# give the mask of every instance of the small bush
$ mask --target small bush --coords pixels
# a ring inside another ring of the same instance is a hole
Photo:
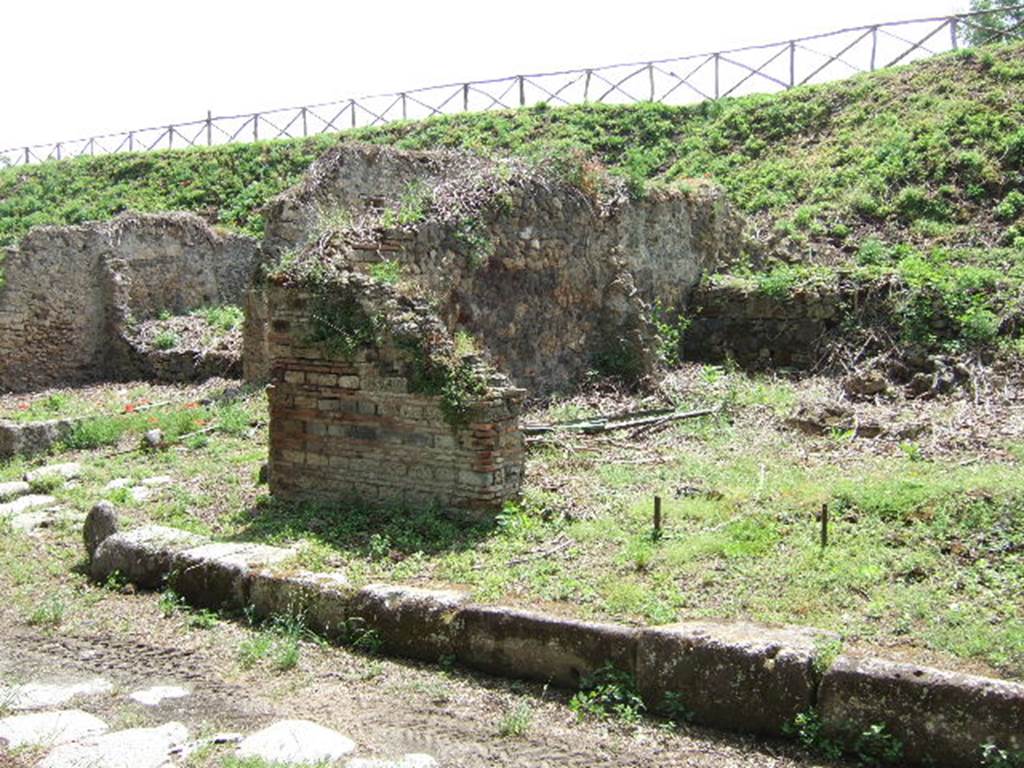
[[[240,327],[244,321],[244,313],[241,307],[233,305],[223,305],[198,309],[192,312],[193,316],[201,317],[208,325],[221,332],[230,332]]]
[[[156,349],[165,351],[175,348],[179,343],[179,337],[173,331],[165,329],[158,332],[154,337],[153,344]]]
[[[525,702],[519,702],[513,709],[505,714],[499,724],[498,732],[501,737],[520,737],[526,734],[532,722],[532,711],[529,705]]]

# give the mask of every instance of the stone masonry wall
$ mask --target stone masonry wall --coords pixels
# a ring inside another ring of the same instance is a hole
[[[664,190],[633,201],[621,194],[607,205],[570,184],[516,166],[453,153],[406,152],[358,145],[336,148],[317,161],[303,184],[274,201],[267,211],[267,253],[271,258],[321,245],[335,257],[368,270],[383,261],[399,261],[402,274],[434,296],[447,329],[467,331],[496,367],[536,395],[570,390],[603,361],[624,362],[642,376],[654,372],[656,339],[649,319],[656,303],[669,312],[678,307],[706,270],[740,249],[742,224],[716,189]],[[376,211],[404,209],[412,196],[423,195],[426,217],[408,224],[388,225],[387,219],[365,223]],[[461,196],[481,193],[483,201],[473,212],[439,221],[447,208],[459,205]],[[334,211],[335,223],[319,215],[324,210]],[[247,338],[247,345],[259,346],[258,334]]]
[[[123,216],[111,222],[68,227],[46,227],[32,230],[17,248],[9,249],[3,263],[5,282],[0,288],[0,390],[25,391],[49,386],[159,375],[133,345],[131,329],[134,322],[157,317],[164,310],[177,314],[212,304],[240,304],[257,263],[258,244],[251,238],[215,233],[200,218],[186,214]]]
[[[380,344],[362,349],[349,358],[312,341],[312,296],[303,289],[273,286],[265,293],[271,321],[267,344],[271,366],[270,409],[270,489],[276,498],[292,501],[353,502],[375,507],[434,506],[445,512],[475,518],[496,513],[507,499],[517,496],[522,478],[524,447],[517,421],[524,393],[486,371],[487,390],[473,397],[463,422],[453,424],[437,394],[416,394],[406,352],[388,336]],[[406,311],[396,322],[418,327],[424,338],[439,339],[440,325],[421,310]],[[385,286],[364,286],[366,300],[382,313],[393,311],[394,299]]]
[[[835,331],[843,317],[849,296],[835,287],[821,286],[782,296],[767,295],[751,287],[739,285],[703,285],[690,295],[686,314],[689,324],[682,339],[681,354],[682,359],[718,362],[730,359],[744,367],[753,369],[776,367],[808,368],[814,366],[823,347],[822,342],[827,335]]]

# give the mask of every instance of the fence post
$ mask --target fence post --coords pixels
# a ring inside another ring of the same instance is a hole
[[[649,81],[649,101],[653,103],[655,99],[655,80],[653,63],[649,63],[647,66]]]
[[[29,146],[24,148],[24,153],[25,163],[27,166],[30,162],[30,157],[31,155]]]
[[[56,158],[58,161],[62,159],[62,142],[57,142],[55,146]]]
[[[407,97],[404,92],[400,94],[401,98],[402,114],[402,119],[405,120],[407,119]]]
[[[518,76],[519,102],[520,107],[525,106],[525,80],[523,76]]]
[[[584,93],[584,103],[587,103],[589,100],[589,94],[591,79],[592,72],[589,68],[586,71]]]
[[[253,140],[258,142],[259,138],[258,129],[259,113],[255,113],[253,116]]]
[[[303,107],[301,110],[301,115],[303,134],[304,138],[308,136],[307,129],[307,108]]]
[[[356,103],[354,99],[352,99],[349,104],[350,108],[350,124],[352,128],[356,128]]]
[[[173,139],[174,131],[173,126],[169,125],[167,128],[168,140],[168,148],[173,148]]]
[[[463,85],[463,111],[468,113],[469,109],[469,89],[470,87],[468,83]]]
[[[796,48],[795,40],[789,43],[789,58],[790,80],[789,87],[792,88],[795,86],[796,80],[795,70],[796,68],[795,64]]]
[[[872,28],[872,44],[870,66],[870,71],[874,72],[876,68],[877,45],[878,39],[878,26]]]
[[[949,18],[951,43],[953,51],[958,50],[958,31],[957,26],[959,18],[955,16]]]
[[[128,136],[128,144],[129,152],[134,151],[134,131],[129,131]]]
[[[206,132],[207,142],[208,146],[212,146],[212,110],[208,110],[206,121]]]
[[[720,98],[720,53],[714,53],[714,81],[715,89],[714,91],[716,100]]]

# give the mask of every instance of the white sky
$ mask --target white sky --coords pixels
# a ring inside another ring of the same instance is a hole
[[[663,2],[628,0],[618,3],[524,0],[506,3],[455,0],[401,1],[287,0],[9,0],[0,5],[0,105],[0,149],[200,118],[210,109],[217,115],[312,103],[452,81],[668,57],[788,38],[881,21],[941,15],[965,10],[970,0],[859,0],[853,4],[831,0],[714,0]]]

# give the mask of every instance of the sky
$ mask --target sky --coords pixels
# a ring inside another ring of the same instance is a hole
[[[314,103],[454,81],[670,57],[789,38],[882,21],[944,15],[966,9],[970,0],[860,0],[855,3],[794,0],[719,0],[712,2],[630,0],[620,3],[525,0],[503,4],[442,0],[428,2],[316,0],[86,0],[15,0],[0,9],[0,27],[5,29],[0,55],[3,108],[0,117],[0,149],[202,118],[208,113],[229,114]]]

